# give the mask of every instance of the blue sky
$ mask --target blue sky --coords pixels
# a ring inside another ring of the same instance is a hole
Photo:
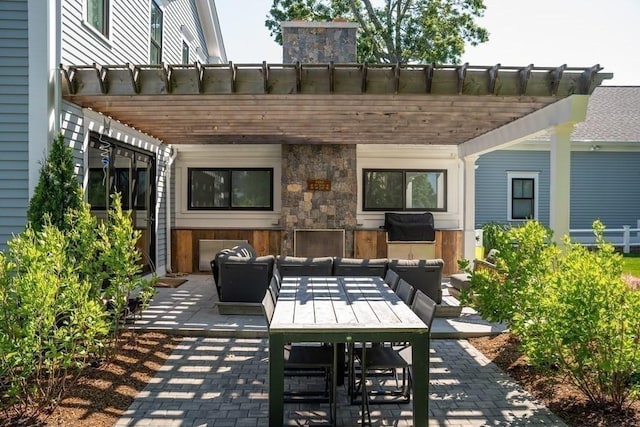
[[[485,16],[478,21],[490,32],[490,41],[477,47],[468,47],[462,59],[472,65],[493,65],[499,63],[505,66],[522,66],[530,64],[548,67],[566,64],[571,67],[589,67],[599,63],[604,68],[603,72],[614,72],[614,79],[604,82],[608,85],[640,85],[640,48],[640,0],[499,0],[484,0],[487,7]],[[264,24],[272,0],[215,0],[222,29],[228,60],[238,63],[260,63],[264,60],[270,63],[282,63],[282,47],[274,42]]]

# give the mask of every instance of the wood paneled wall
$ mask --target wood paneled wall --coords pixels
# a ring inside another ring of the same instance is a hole
[[[174,272],[192,273],[198,271],[199,249],[199,239],[247,240],[255,248],[259,255],[276,254],[282,253],[281,249],[283,231],[270,229],[261,230],[243,229],[173,229],[172,234],[172,266]],[[458,230],[436,230],[436,258],[441,258],[445,261],[444,276],[458,272],[457,261],[463,257],[462,238],[462,232]],[[387,258],[386,234],[384,230],[367,230],[362,229],[354,231],[354,258]]]
[[[458,260],[462,259],[463,255],[463,243],[461,230],[436,230],[435,257],[443,259],[445,264],[443,275],[448,276],[458,272]],[[387,258],[387,243],[385,230],[356,230],[354,238],[355,244],[355,258]]]

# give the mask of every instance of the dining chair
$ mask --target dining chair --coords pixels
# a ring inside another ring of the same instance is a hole
[[[398,285],[398,283],[400,279],[400,277],[394,270],[388,269],[384,277],[384,281],[391,289],[395,291]]]
[[[334,347],[327,345],[306,345],[289,343],[284,346],[284,370],[296,372],[295,376],[303,375],[306,371],[309,375],[313,375],[319,371],[323,372],[325,386],[323,390],[313,390],[285,391],[284,401],[288,403],[297,402],[317,402],[321,403],[328,402],[330,406],[330,422],[335,423],[336,405],[336,386],[333,380],[334,360]],[[262,302],[262,306],[268,328],[269,328],[275,311],[275,304],[270,285],[270,289],[266,291]],[[285,373],[285,377],[290,376]]]
[[[410,283],[403,279],[399,279],[397,287],[395,291],[398,297],[407,305],[411,306],[414,297],[415,289]]]
[[[399,345],[389,346],[383,346],[363,347],[354,351],[354,358],[360,365],[361,376],[358,390],[362,396],[363,413],[369,414],[369,403],[405,403],[410,401],[412,382],[411,370],[412,364],[412,350],[410,345],[404,343]],[[386,390],[368,390],[366,381],[369,372],[389,370],[402,371],[402,381],[400,386],[396,380],[396,387]],[[414,312],[427,326],[430,333],[437,305],[431,298],[419,289],[415,296],[411,307]],[[383,396],[384,398],[375,400],[376,396]]]

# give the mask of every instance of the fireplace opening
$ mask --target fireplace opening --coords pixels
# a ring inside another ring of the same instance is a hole
[[[320,257],[325,256],[344,257],[345,249],[345,229],[294,229],[294,256],[305,257]]]

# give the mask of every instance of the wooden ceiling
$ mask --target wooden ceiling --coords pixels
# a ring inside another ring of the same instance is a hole
[[[237,64],[224,65],[136,66],[61,66],[64,98],[81,106],[93,109],[170,144],[301,143],[355,144],[362,143],[458,145],[573,94],[590,94],[609,74],[599,73],[600,67],[581,68],[499,67],[408,65],[319,64]]]

